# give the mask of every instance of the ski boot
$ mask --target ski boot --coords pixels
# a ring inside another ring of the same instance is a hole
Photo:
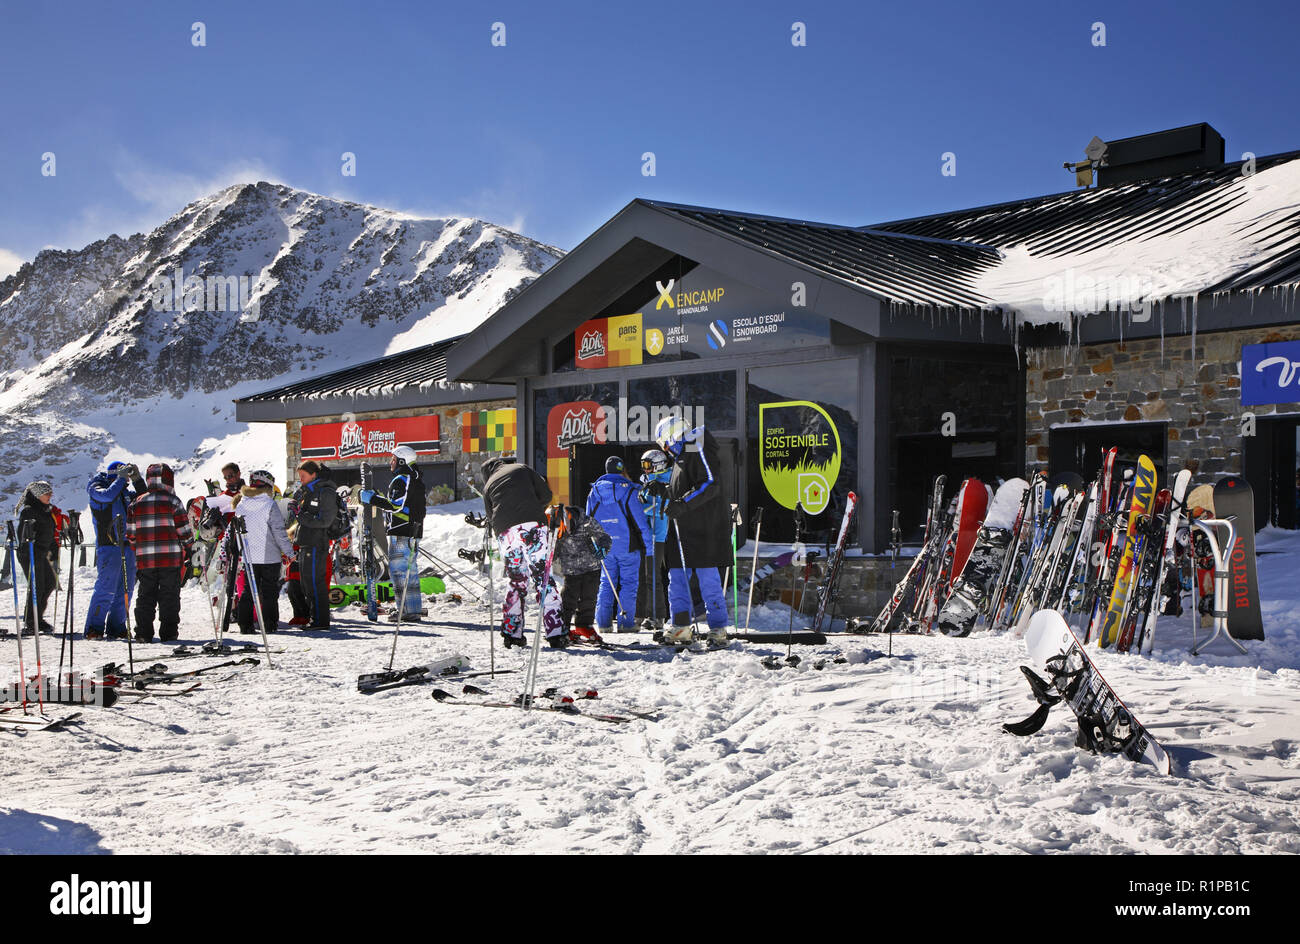
[[[575,626],[569,633],[571,640],[575,642],[583,642],[600,643],[604,641],[598,631],[589,627]]]
[[[570,638],[567,632],[562,631],[546,637],[546,640],[551,649],[562,650],[568,648],[570,644]]]
[[[505,649],[516,647],[522,648],[526,647],[526,642],[525,638],[522,634],[517,637],[502,631],[501,635]]]
[[[689,646],[694,642],[695,636],[694,626],[688,624],[683,626],[674,625],[665,627],[661,634],[660,640],[664,645]]]
[[[719,628],[711,628],[705,638],[706,644],[710,649],[726,648],[729,644],[729,636],[724,626]]]

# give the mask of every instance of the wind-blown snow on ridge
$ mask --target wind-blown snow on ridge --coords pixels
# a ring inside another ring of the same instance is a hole
[[[45,251],[0,284],[0,340],[11,357],[0,373],[0,490],[8,494],[35,477],[47,477],[59,488],[79,487],[107,457],[168,459],[180,466],[182,485],[198,486],[197,465],[224,456],[222,442],[232,434],[248,440],[247,428],[234,429],[232,398],[317,373],[465,333],[475,327],[558,259],[561,251],[478,219],[425,219],[263,182],[235,185],[192,203],[147,235],[112,236],[77,251]],[[248,312],[163,310],[153,299],[160,277],[175,281],[178,271],[183,277],[246,279],[247,301],[256,303],[257,320],[240,320]],[[283,467],[283,445],[261,463]],[[257,432],[259,451],[271,440]]]

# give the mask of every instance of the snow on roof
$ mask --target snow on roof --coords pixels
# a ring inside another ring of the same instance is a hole
[[[974,287],[997,307],[1013,312],[1023,324],[1068,324],[1075,318],[1106,310],[1139,310],[1150,302],[1246,287],[1300,283],[1295,257],[1300,251],[1300,159],[1291,159],[1251,174],[1236,174],[1174,205],[1159,200],[1136,214],[1103,222],[1090,215],[1069,218],[1054,234],[1073,244],[1062,252],[1061,240],[1054,238],[1044,247],[1043,233],[1036,233],[1033,246],[1027,241],[1001,247],[1002,261],[975,274]],[[1150,181],[1132,186],[1150,188]]]

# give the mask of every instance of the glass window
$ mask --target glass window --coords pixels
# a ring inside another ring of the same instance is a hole
[[[569,503],[569,446],[579,443],[602,441],[604,410],[618,407],[618,383],[607,382],[572,385],[536,390],[533,396],[532,448],[533,468],[545,476],[557,502]]]
[[[704,424],[713,433],[734,431],[737,424],[736,397],[736,371],[723,371],[669,375],[628,381],[628,408],[640,407],[648,411],[652,418],[648,428],[651,435],[658,416],[683,408],[691,408],[690,421],[693,426]]]
[[[895,355],[889,359],[890,397],[890,464],[892,508],[899,511],[903,541],[918,542],[924,531],[926,512],[934,476],[947,475],[946,492],[950,497],[964,478],[974,477],[996,489],[999,481],[1017,475],[1020,465],[1019,425],[1021,374],[1010,356],[1005,360],[978,361]],[[954,414],[955,435],[943,435],[944,414]]]
[[[802,537],[810,545],[838,527],[848,491],[858,489],[858,359],[841,359],[832,361],[758,368],[748,370],[746,412],[748,447],[747,468],[748,504],[764,506],[763,538],[783,542],[794,539],[794,508],[799,504],[806,514]]]

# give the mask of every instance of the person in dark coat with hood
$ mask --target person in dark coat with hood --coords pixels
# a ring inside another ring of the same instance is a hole
[[[721,468],[716,442],[703,426],[691,430],[680,417],[668,415],[655,428],[656,443],[674,463],[667,489],[665,513],[670,522],[665,551],[670,572],[668,593],[673,625],[665,630],[666,640],[687,645],[693,638],[694,607],[691,599],[690,578],[694,574],[705,604],[711,646],[727,644],[726,626],[729,620],[719,569],[731,565],[730,525],[730,500],[720,476]]]
[[[326,478],[324,467],[310,459],[302,462],[297,468],[300,486],[294,495],[297,511],[297,526],[295,542],[298,547],[298,564],[301,586],[311,613],[309,630],[329,630],[331,623],[331,613],[328,596],[329,584],[330,528],[337,516],[338,501],[334,483]]]
[[[550,545],[546,508],[552,497],[551,489],[544,479],[533,470],[512,457],[488,459],[482,466],[484,503],[487,525],[497,537],[509,587],[503,608],[502,637],[507,648],[524,645],[524,602],[530,578],[536,587],[538,604],[542,609],[543,623],[548,643],[553,648],[566,648],[569,640],[560,612],[560,597],[553,576],[548,573]]]
[[[96,578],[85,623],[86,639],[125,639],[127,632],[127,596],[136,579],[136,564],[134,551],[126,540],[126,516],[131,504],[147,487],[136,466],[122,461],[109,462],[105,471],[95,474],[87,484],[90,510],[96,537],[95,560]]]
[[[37,480],[26,487],[15,511],[18,518],[18,534],[21,542],[16,550],[19,564],[27,581],[28,590],[25,601],[25,634],[31,635],[36,632],[53,633],[54,627],[44,619],[46,605],[55,585],[54,557],[57,545],[56,526],[51,506],[53,490],[49,482]]]

